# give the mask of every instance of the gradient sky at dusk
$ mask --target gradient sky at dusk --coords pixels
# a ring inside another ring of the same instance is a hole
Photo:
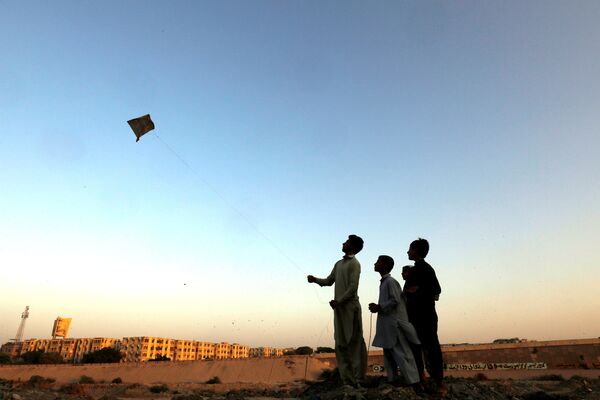
[[[24,337],[48,337],[55,317],[73,317],[70,336],[153,336],[277,346],[333,345],[332,313],[327,304],[334,290],[306,283],[305,275],[326,276],[341,255],[341,244],[351,232],[364,237],[360,290],[366,340],[369,332],[368,303],[377,300],[379,276],[371,269],[379,253],[396,258],[398,280],[409,242],[421,235],[431,241],[430,263],[435,267],[443,290],[438,306],[441,342],[485,342],[501,337],[558,339],[600,336],[600,156],[600,1],[526,1],[483,2],[407,1],[106,1],[0,2],[0,263],[1,269],[0,342],[14,338],[24,306],[32,307]],[[157,129],[137,143],[126,120],[150,112]]]

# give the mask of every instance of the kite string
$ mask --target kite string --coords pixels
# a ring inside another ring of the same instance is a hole
[[[225,204],[237,214],[258,234],[265,240],[282,256],[295,268],[304,275],[308,274],[290,257],[271,239],[256,226],[249,217],[236,207],[212,185],[205,179],[201,175],[198,171],[194,168],[176,151],[167,143],[161,139],[159,135],[154,132],[154,136],[185,166],[207,187]],[[313,285],[313,289],[320,303],[324,305],[328,301],[323,301],[316,288]]]

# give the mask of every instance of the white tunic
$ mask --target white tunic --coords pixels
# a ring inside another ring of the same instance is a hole
[[[353,256],[345,256],[343,259],[337,262],[328,277],[323,279],[316,278],[316,283],[322,286],[332,286],[335,282],[334,299],[339,303],[334,312],[334,338],[337,345],[347,346],[354,334],[362,336],[361,309],[357,293],[361,269],[360,262]],[[359,332],[353,332],[356,328]]]
[[[400,285],[391,275],[387,274],[382,277],[380,285],[379,298],[378,304],[381,308],[378,312],[375,337],[373,341],[373,346],[384,348],[391,348],[395,346],[398,340],[406,340],[415,344],[420,344],[417,334],[413,325],[409,322],[406,307],[405,299],[401,289]]]

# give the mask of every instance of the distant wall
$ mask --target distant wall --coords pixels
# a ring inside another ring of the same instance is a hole
[[[531,363],[535,364],[545,363],[548,369],[578,368],[591,369],[600,369],[600,339],[584,339],[580,340],[546,341],[533,341],[505,344],[482,344],[476,345],[442,346],[445,364],[464,365],[482,363]]]
[[[600,369],[600,339],[581,339],[579,340],[544,341],[533,341],[504,344],[484,344],[462,345],[455,346],[451,345],[442,345],[444,362],[448,368],[459,370],[498,369],[529,369],[533,370],[548,369]],[[370,350],[368,364],[372,366],[377,365],[383,365],[383,356],[381,350]],[[335,367],[335,354],[317,354],[316,357],[328,362]],[[479,365],[485,363],[485,368]]]

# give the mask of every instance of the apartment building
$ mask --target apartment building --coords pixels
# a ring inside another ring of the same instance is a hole
[[[221,342],[214,345],[215,349],[215,359],[225,359],[229,358],[230,354],[230,347],[229,343],[225,342]]]
[[[58,352],[64,360],[71,363],[74,359],[76,346],[79,339],[74,339],[64,339],[60,340],[60,348]]]
[[[226,342],[216,343],[143,336],[144,337],[126,337],[120,340],[112,338],[79,338],[57,339],[29,339],[19,343],[10,342],[2,346],[0,350],[15,358],[28,351],[41,351],[59,353],[66,362],[80,363],[86,354],[105,348],[114,348],[120,351],[123,357],[121,362],[144,362],[160,357],[166,357],[173,361],[182,361],[247,358],[251,356],[256,357],[269,357],[277,355],[277,349],[268,347],[260,348],[260,352],[238,343],[230,344]]]
[[[36,351],[59,353],[65,362],[80,362],[85,354],[108,347],[118,348],[120,340],[112,338],[71,338],[69,339],[28,339],[22,342],[13,342],[7,343],[0,348],[0,351],[9,354],[13,359],[27,352]]]
[[[271,357],[271,348],[269,347],[254,347],[250,349],[249,354],[250,352],[250,357],[255,358],[264,358]]]
[[[189,361],[197,359],[197,345],[195,341],[187,340],[174,340],[172,349],[170,359],[174,361]]]
[[[196,344],[196,359],[198,360],[215,359],[215,344],[209,342],[197,341]]]
[[[123,355],[122,362],[136,362],[152,360],[158,357],[167,357],[173,360],[175,350],[174,345],[175,340],[167,338],[155,337],[145,337],[126,337],[121,340],[121,352]]]
[[[256,358],[260,358],[279,357],[283,356],[284,349],[280,349],[269,347],[259,347],[255,348],[249,348],[249,357]]]
[[[244,345],[241,345],[237,343],[234,343],[230,345],[229,353],[229,357],[227,357],[233,359],[244,358],[248,358],[249,356],[249,350],[248,346]]]

